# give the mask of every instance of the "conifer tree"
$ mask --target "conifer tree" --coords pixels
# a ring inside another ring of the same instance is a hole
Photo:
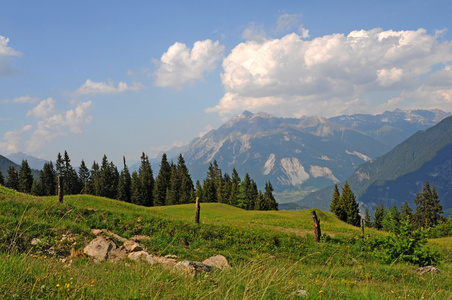
[[[237,170],[236,172],[235,166],[232,171],[231,179],[232,183],[234,183],[238,186],[241,182],[241,180],[239,176]]]
[[[415,228],[423,227],[428,228],[436,225],[445,218],[442,216],[443,212],[435,186],[431,188],[429,182],[425,182],[427,183],[422,187],[422,191],[416,195],[414,201],[416,205],[416,210],[413,215],[413,219]]]
[[[365,214],[364,218],[365,226],[369,228],[372,227],[371,215],[370,215],[368,206],[366,206],[365,210]]]
[[[153,200],[154,180],[153,173],[149,159],[147,155],[143,151],[141,158],[141,163],[139,169],[138,175],[141,182],[142,197],[142,205],[147,206],[154,206]]]
[[[179,204],[180,203],[182,204],[186,204],[194,201],[193,200],[194,185],[183,157],[181,153],[178,159],[177,170],[177,174],[180,178]]]
[[[384,214],[382,223],[383,229],[383,230],[388,231],[395,233],[399,233],[400,221],[400,213],[397,208],[398,207],[394,206],[390,208],[385,210],[385,214]]]
[[[264,202],[265,204],[264,209],[267,210],[278,210],[278,204],[275,199],[273,195],[273,190],[274,190],[270,181],[267,181],[265,185]]]
[[[4,178],[2,173],[0,169],[0,185],[4,185]]]
[[[336,215],[339,219],[343,221],[347,221],[347,212],[342,198],[338,188],[337,184],[335,184],[332,201],[331,202],[330,207],[330,211]]]
[[[117,169],[113,162],[109,162],[105,154],[102,160],[102,164],[100,170],[99,178],[100,190],[100,196],[107,197],[112,199],[116,199],[119,176]]]
[[[100,196],[101,194],[100,175],[100,169],[99,164],[95,161],[94,160],[90,173],[90,182],[89,180],[90,186],[90,190],[89,194]]]
[[[178,173],[178,171],[176,165],[172,164],[171,167],[171,174],[169,187],[167,191],[167,195],[166,202],[167,205],[173,205],[180,204],[181,183],[181,179]]]
[[[33,181],[30,194],[37,196],[43,196],[42,186],[41,182],[37,180],[34,177]]]
[[[127,166],[125,157],[123,155],[123,162],[124,166],[122,171],[121,172],[118,185],[118,195],[117,195],[119,200],[131,203],[131,176]]]
[[[142,195],[143,197],[142,190],[141,181],[137,172],[133,171],[131,178],[131,203],[138,205],[143,205],[144,200],[143,202]]]
[[[411,207],[409,206],[407,201],[405,201],[403,205],[401,207],[401,214],[400,218],[402,222],[409,221],[411,221],[413,213],[413,211]]]
[[[9,166],[7,172],[8,176],[6,184],[7,187],[13,189],[17,191],[19,190],[19,176],[17,171],[13,166]]]
[[[341,200],[345,208],[346,213],[347,217],[346,222],[349,224],[356,226],[360,226],[359,204],[356,200],[355,196],[350,187],[347,181],[342,189],[341,198]]]
[[[164,153],[161,160],[160,169],[154,184],[154,205],[158,206],[162,206],[166,204],[166,194],[170,184],[171,174],[171,167],[167,160],[166,154]]]
[[[19,173],[19,191],[25,193],[30,193],[33,183],[33,177],[31,172],[31,168],[30,168],[28,163],[27,160],[22,160],[22,161]]]
[[[263,196],[262,191],[259,190],[258,194],[254,202],[254,210],[268,210],[264,198],[264,194]]]
[[[199,180],[197,180],[196,185],[195,197],[199,198],[200,203],[201,202],[206,202],[204,201],[203,188]]]
[[[239,188],[239,184],[232,182],[229,196],[228,200],[228,204],[234,206],[238,206],[238,200]]]
[[[373,227],[379,230],[383,228],[383,220],[385,212],[385,208],[382,203],[375,208],[374,215]]]
[[[52,162],[45,162],[43,168],[40,172],[40,177],[41,191],[43,196],[45,196],[56,195],[57,191],[56,174],[54,167]]]
[[[82,187],[81,192],[83,194],[88,194],[89,190],[89,184],[90,172],[83,159],[82,160],[79,169],[79,178],[81,189]]]
[[[244,179],[240,184],[238,199],[238,207],[246,210],[250,209],[250,206],[252,202],[251,196],[252,194],[252,186],[251,179],[248,173],[246,173]]]
[[[227,204],[229,202],[229,198],[231,190],[231,186],[232,184],[230,176],[226,173],[225,172],[220,188],[219,186],[218,195],[218,202]]]

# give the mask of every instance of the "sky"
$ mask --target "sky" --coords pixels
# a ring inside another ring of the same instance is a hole
[[[386,110],[403,109],[439,109],[452,112],[452,4],[449,0],[355,1],[318,1],[310,0],[288,1],[114,1],[40,1],[0,0],[0,155],[19,152],[54,161],[58,153],[67,150],[74,166],[84,159],[88,166],[94,161],[100,162],[104,154],[121,167],[123,155],[130,162],[137,161],[143,152],[154,158],[160,151],[187,144],[193,139],[221,126],[226,120],[246,110],[256,113],[261,111],[283,117],[300,117],[305,115],[332,116],[357,113],[380,113]]]

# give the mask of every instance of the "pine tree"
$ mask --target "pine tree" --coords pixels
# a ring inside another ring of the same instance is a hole
[[[0,170],[0,185],[4,185],[4,178],[2,173]]]
[[[238,206],[238,200],[239,188],[239,184],[232,182],[231,187],[231,188],[228,200],[228,204],[234,206]]]
[[[118,185],[118,192],[117,199],[123,201],[131,203],[131,176],[127,166],[125,157],[123,155],[123,162],[124,166],[122,171],[121,172]]]
[[[34,177],[33,181],[30,194],[37,196],[43,196],[42,186],[41,182],[37,180]]]
[[[100,169],[98,163],[95,162],[97,161],[94,161],[92,167],[91,166],[89,185],[89,190],[90,188],[89,194],[100,196],[101,192],[100,177]]]
[[[241,180],[238,174],[238,173],[235,168],[233,168],[232,173],[231,179],[232,183],[234,183],[238,186],[241,182]]]
[[[347,181],[342,189],[341,198],[342,202],[344,205],[347,217],[346,222],[349,224],[356,226],[360,226],[359,204],[358,203]]]
[[[83,159],[82,160],[79,169],[79,179],[81,187],[82,188],[81,191],[82,194],[88,194],[89,190],[89,184],[90,172]]]
[[[379,230],[383,228],[383,220],[385,213],[385,208],[382,203],[375,208],[374,215],[373,227]]]
[[[250,205],[252,202],[251,198],[251,194],[252,186],[251,179],[248,173],[246,173],[244,179],[240,184],[238,198],[238,207],[246,210],[250,209]]]
[[[171,176],[171,167],[167,160],[165,152],[162,156],[159,173],[155,181],[154,188],[154,205],[158,206],[162,206],[166,204],[166,194],[169,187]]]
[[[222,183],[218,191],[218,202],[227,204],[229,202],[229,198],[231,190],[231,186],[232,184],[230,176],[226,173],[225,173],[223,177]]]
[[[203,192],[203,188],[199,180],[197,180],[196,185],[195,197],[199,198],[200,203],[201,202],[205,202]]]
[[[347,215],[346,208],[338,188],[337,184],[335,184],[332,200],[330,206],[330,211],[336,215],[340,220],[345,221],[347,220]]]
[[[415,228],[423,227],[428,228],[436,225],[444,219],[442,206],[438,198],[439,198],[434,185],[431,189],[428,181],[423,187],[421,192],[417,194],[414,200],[416,206],[416,210],[413,215],[413,219]]]
[[[141,162],[138,174],[139,178],[141,182],[142,197],[142,205],[147,206],[154,206],[153,200],[154,180],[153,173],[149,159],[147,155],[143,151],[141,158]]]
[[[30,193],[33,183],[33,177],[31,172],[31,168],[30,168],[28,163],[27,160],[22,160],[22,161],[19,173],[19,191],[25,193]]]
[[[218,172],[218,166],[215,160],[214,163],[210,163],[209,165],[206,179],[204,181],[203,185],[205,201],[208,202],[218,202],[217,180]]]
[[[398,207],[394,206],[390,208],[385,210],[385,212],[382,223],[383,229],[383,230],[395,233],[399,233],[400,221],[400,213],[397,208]]]
[[[183,157],[181,153],[178,159],[177,170],[177,174],[180,178],[180,186],[179,199],[179,203],[183,204],[187,204],[194,201],[193,200],[194,185]]]
[[[364,220],[365,226],[369,228],[372,227],[371,217],[370,215],[368,206],[367,205],[365,209],[365,213]]]
[[[268,210],[264,199],[264,194],[263,196],[262,191],[259,190],[258,194],[255,201],[254,202],[254,210]]]
[[[100,188],[100,196],[107,197],[112,199],[116,199],[119,176],[117,169],[113,162],[109,162],[105,154],[102,160],[102,164],[100,170],[99,178]]]
[[[135,170],[132,174],[131,179],[131,203],[138,205],[143,205],[142,194],[142,190],[141,181],[137,172]]]
[[[265,185],[264,201],[265,205],[265,210],[278,210],[278,204],[275,199],[273,195],[273,190],[274,190],[270,181],[267,181]]]
[[[166,204],[169,205],[173,205],[180,204],[180,195],[181,191],[180,186],[181,188],[181,179],[178,173],[178,171],[176,165],[172,164],[171,167],[171,174],[169,187],[167,191]]]
[[[45,162],[43,168],[40,172],[40,179],[42,194],[44,196],[56,195],[57,191],[56,173],[52,162]]]
[[[407,201],[405,201],[403,205],[401,207],[401,214],[400,218],[402,222],[409,221],[413,220],[412,219],[413,211],[411,207],[409,206]]]
[[[6,184],[7,187],[13,189],[17,191],[19,190],[19,175],[17,171],[13,166],[9,166],[8,170],[7,171],[8,176]]]

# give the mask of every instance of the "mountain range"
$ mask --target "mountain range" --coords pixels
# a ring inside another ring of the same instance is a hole
[[[230,173],[234,166],[242,177],[247,171],[260,187],[268,180],[272,182],[279,203],[295,202],[312,192],[343,181],[351,175],[360,164],[371,160],[388,152],[396,145],[419,130],[425,130],[451,114],[438,110],[397,110],[377,115],[360,114],[327,118],[318,117],[284,118],[265,113],[253,113],[246,111],[232,118],[216,130],[212,130],[203,136],[195,139],[186,146],[173,149],[167,152],[168,159],[176,161],[178,154],[182,153],[193,178],[202,180],[205,176],[209,162],[216,160],[223,171]],[[160,162],[158,158],[151,162],[157,167]]]
[[[406,201],[414,208],[413,200],[421,190],[423,185],[428,181],[430,185],[435,185],[437,191],[444,210],[452,210],[452,117],[447,117],[436,125],[424,131],[419,131],[401,143],[388,153],[359,166],[347,180],[360,203],[362,210],[366,205],[371,210],[381,203],[388,207],[395,205],[399,207]],[[298,205],[328,209],[333,193],[333,187],[329,187],[308,195],[302,200],[297,202]]]

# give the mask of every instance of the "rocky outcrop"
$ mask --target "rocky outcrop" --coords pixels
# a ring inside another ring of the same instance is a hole
[[[121,237],[105,229],[92,229],[91,232],[98,236],[88,244],[84,249],[84,254],[94,259],[95,262],[106,261],[117,262],[126,258],[138,262],[143,262],[151,264],[159,264],[166,268],[194,276],[202,272],[209,272],[214,269],[223,270],[231,269],[226,258],[221,255],[215,255],[201,262],[191,261],[186,260],[178,262],[178,257],[174,255],[167,255],[163,257],[153,255],[148,253],[144,246],[137,241],[147,239],[150,237],[141,236],[137,236],[129,240]],[[119,247],[114,243],[113,239],[123,242],[123,245]]]

